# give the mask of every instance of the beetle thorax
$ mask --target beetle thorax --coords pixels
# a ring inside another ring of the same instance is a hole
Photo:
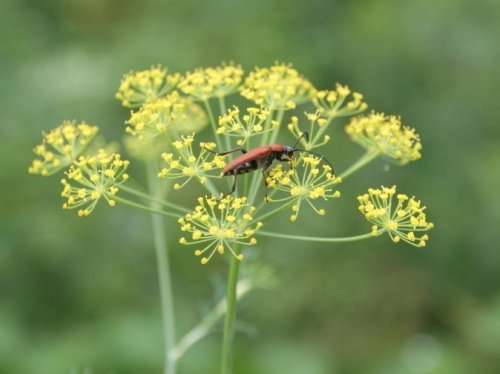
[[[289,146],[277,145],[275,145],[271,147],[276,147],[276,150],[272,149],[275,153],[275,157],[277,160],[284,161],[290,161],[293,159],[293,155],[295,151],[295,149]]]
[[[279,144],[274,144],[270,146],[271,151],[274,152],[284,152],[287,147]]]

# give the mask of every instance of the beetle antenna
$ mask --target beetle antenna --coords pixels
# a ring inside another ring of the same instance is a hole
[[[294,146],[293,145],[293,149],[297,150],[296,149],[297,144],[298,145],[302,138],[306,138],[305,139],[307,143],[309,139],[308,133],[307,132],[303,132],[297,140]]]
[[[320,160],[324,160],[330,167],[333,175],[334,173],[334,169],[332,164],[321,154],[314,152],[302,149],[295,149],[296,152],[302,152],[311,154],[320,158]]]

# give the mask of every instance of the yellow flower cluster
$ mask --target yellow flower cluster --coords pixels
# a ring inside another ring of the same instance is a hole
[[[208,177],[217,177],[219,173],[215,174],[211,174],[208,172],[225,167],[225,163],[221,156],[215,156],[211,161],[211,152],[215,147],[215,143],[200,143],[200,152],[198,156],[195,156],[192,148],[192,144],[194,140],[194,134],[187,136],[181,136],[181,140],[174,141],[172,144],[178,156],[177,158],[172,152],[162,153],[161,157],[166,166],[162,168],[158,174],[158,178],[179,179],[185,179],[181,184],[178,183],[174,184],[174,189],[179,189],[185,186],[192,178],[197,178],[200,183],[205,183]]]
[[[93,210],[101,198],[104,198],[110,206],[114,206],[116,202],[114,198],[119,190],[119,186],[127,180],[129,176],[125,172],[130,162],[126,160],[122,160],[120,154],[108,154],[102,149],[94,156],[81,156],[70,168],[66,173],[67,179],[62,179],[63,189],[61,196],[67,198],[67,202],[63,204],[63,209],[74,209],[79,208],[78,212],[78,216],[88,216]],[[70,181],[76,182],[77,186],[73,186]]]
[[[227,135],[238,137],[237,145],[242,146],[247,142],[250,137],[272,131],[280,124],[274,120],[270,120],[270,110],[268,109],[251,107],[247,108],[247,112],[240,118],[240,109],[235,106],[228,110],[227,113],[219,118],[217,133],[220,134],[229,134]]]
[[[258,68],[249,74],[245,81],[240,94],[247,99],[252,101],[261,106],[271,109],[294,109],[296,105],[304,102],[310,99],[313,94],[315,89],[311,83],[300,75],[297,71],[288,65],[284,64],[276,64],[268,68]]]
[[[337,84],[335,90],[323,90],[315,92],[312,101],[313,103],[318,109],[322,115],[330,119],[347,116],[355,115],[367,109],[367,104],[363,100],[363,95],[357,92],[351,93],[351,91],[348,87]],[[346,104],[346,101],[350,95],[350,99]]]
[[[213,68],[200,68],[188,73],[179,83],[178,87],[186,94],[197,100],[205,101],[211,98],[222,98],[238,91],[244,72],[241,66],[232,64],[223,64],[222,66]]]
[[[137,112],[133,112],[130,118],[127,122],[126,132],[136,137],[141,141],[149,141],[162,134],[173,131],[184,133],[188,133],[199,130],[207,123],[207,118],[202,108],[188,99],[179,95],[178,91],[175,91],[165,97],[144,104]]]
[[[371,115],[354,118],[351,121],[346,127],[347,134],[356,142],[369,151],[375,152],[383,155],[390,160],[399,164],[403,165],[420,158],[422,146],[420,142],[420,138],[414,129],[402,125],[400,118],[395,116],[387,116],[381,113],[371,113]]]
[[[89,125],[85,123],[76,123],[76,121],[64,121],[60,126],[43,135],[43,143],[36,146],[33,150],[36,155],[41,159],[35,159],[32,163],[28,170],[30,174],[39,174],[43,176],[51,175],[73,163],[87,148],[98,132],[98,127]]]
[[[322,117],[319,111],[314,112],[316,113],[305,113],[306,118],[308,119],[310,123],[308,133],[308,138],[306,139],[303,138],[302,142],[305,150],[309,151],[313,149],[321,146],[327,143],[331,139],[330,135],[323,135],[324,130],[329,121]],[[299,126],[299,120],[297,116],[292,116],[289,124],[288,125],[288,129],[293,135],[297,139],[301,138],[305,130]]]
[[[159,65],[143,71],[127,73],[122,79],[115,97],[126,107],[134,108],[124,130],[129,134],[126,144],[134,157],[152,162],[161,154],[161,164],[157,176],[172,182],[174,191],[183,188],[192,180],[198,181],[214,196],[220,195],[210,179],[221,177],[220,170],[227,166],[224,158],[215,152],[216,143],[199,143],[200,149],[193,145],[196,135],[210,120],[214,138],[225,143],[226,154],[242,149],[275,144],[285,110],[294,109],[300,104],[307,102],[311,109],[300,122],[298,116],[291,116],[287,127],[296,140],[295,145],[282,148],[277,146],[267,153],[258,148],[239,158],[232,158],[238,167],[225,175],[234,174],[234,188],[238,174],[249,171],[264,172],[267,202],[282,204],[258,217],[258,213],[264,204],[257,208],[250,206],[255,198],[257,179],[245,184],[244,189],[237,192],[250,197],[206,197],[197,199],[198,204],[193,211],[179,219],[182,231],[186,233],[180,240],[181,244],[196,246],[195,255],[200,256],[202,264],[206,264],[217,253],[231,252],[235,258],[242,261],[241,246],[256,244],[255,234],[262,226],[261,220],[268,218],[284,208],[291,208],[290,221],[296,221],[305,204],[321,217],[327,214],[321,203],[340,196],[337,186],[343,179],[335,176],[332,165],[315,149],[329,142],[330,138],[326,131],[335,118],[356,115],[368,109],[362,94],[350,91],[349,87],[338,84],[331,90],[316,90],[312,84],[290,65],[279,63],[263,68],[256,68],[245,77],[240,65],[229,63],[217,67],[196,69],[183,75],[170,73]],[[121,188],[133,195],[147,199],[146,194],[121,186],[127,181],[129,162],[111,150],[92,151],[100,147],[95,139],[99,128],[82,122],[67,121],[43,136],[43,142],[34,148],[36,158],[28,169],[31,174],[50,175],[66,168],[61,196],[65,198],[64,209],[75,209],[79,216],[89,216],[102,198],[111,206],[119,203],[144,209],[149,208],[116,195]],[[388,233],[394,242],[404,241],[415,246],[425,246],[428,239],[427,231],[434,225],[426,220],[425,207],[413,197],[396,193],[396,188],[380,187],[358,197],[360,211],[373,226],[371,234],[352,237],[356,239]],[[353,117],[345,129],[352,140],[366,149],[367,153],[342,174],[346,177],[380,155],[401,166],[420,158],[422,146],[416,130],[402,125],[399,117],[373,112],[367,115]],[[225,96],[238,92],[250,102],[251,106],[226,108]],[[220,116],[216,122],[209,100],[219,99]],[[289,167],[282,162],[267,170],[273,160],[290,160]],[[150,210],[178,217],[175,213],[155,209]],[[166,202],[166,206],[181,208]]]
[[[165,95],[175,88],[180,79],[180,74],[168,74],[167,69],[157,66],[143,71],[135,72],[131,72],[127,74],[122,78],[121,83],[115,97],[122,102],[123,106],[130,108],[140,107],[144,103],[152,101]]]
[[[283,197],[268,199],[272,202],[284,202],[288,201],[293,202],[292,209],[293,213],[290,217],[290,221],[296,221],[300,210],[301,204],[304,200],[318,214],[322,216],[326,214],[325,209],[318,209],[315,204],[315,200],[320,199],[336,198],[340,197],[340,192],[332,187],[342,181],[334,176],[331,166],[322,162],[321,158],[310,155],[302,156],[297,159],[293,169],[287,170],[283,170],[283,164],[279,164],[271,170],[266,180],[267,187],[286,195]]]
[[[403,194],[396,194],[396,186],[390,188],[382,187],[379,189],[369,189],[367,193],[358,197],[360,211],[369,222],[373,223],[372,232],[373,235],[378,235],[380,229],[387,231],[394,242],[398,242],[402,240],[414,246],[423,247],[429,238],[427,234],[421,233],[427,231],[434,227],[433,223],[427,221],[425,211],[425,206],[422,206],[420,201]],[[396,198],[398,204],[393,204],[394,197]]]
[[[254,207],[249,207],[247,201],[247,197],[237,198],[230,196],[226,196],[221,201],[213,197],[202,197],[198,198],[198,203],[193,212],[188,214],[184,217],[179,219],[181,230],[190,234],[190,238],[181,237],[180,242],[182,244],[200,246],[200,243],[204,247],[195,251],[195,256],[202,256],[201,263],[206,265],[215,253],[223,254],[228,250],[239,260],[243,260],[243,255],[237,250],[233,249],[233,245],[253,245],[258,242],[254,237],[256,231],[262,227],[262,223],[258,222],[254,224],[253,219]]]

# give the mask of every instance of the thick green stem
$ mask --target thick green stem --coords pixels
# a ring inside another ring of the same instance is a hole
[[[220,140],[220,136],[217,132],[217,125],[212,109],[208,99],[207,99],[203,101],[203,102],[209,118],[209,121],[211,125],[212,129],[217,141],[217,144],[221,144]]]
[[[208,334],[216,323],[226,312],[226,301],[225,298],[218,302],[215,306],[208,314],[204,316],[202,320],[180,339],[170,354],[173,360],[179,360],[188,349]],[[244,279],[239,281],[237,287],[237,299],[239,300],[245,296],[254,286],[254,285],[250,279]]]
[[[159,278],[159,286],[161,302],[161,308],[163,319],[163,329],[165,344],[165,359],[164,374],[175,374],[176,370],[176,361],[170,358],[169,353],[175,345],[175,326],[173,302],[173,296],[169,263],[167,243],[163,218],[155,213],[151,215],[156,254],[158,274]],[[152,162],[148,164],[148,183],[150,191],[155,198],[160,199],[162,198],[160,182],[157,177],[157,168],[155,163]],[[152,209],[156,209],[157,202],[151,202]]]
[[[372,238],[380,235],[386,231],[385,229],[380,229],[376,234],[372,233],[368,233],[355,236],[347,237],[314,237],[297,235],[293,235],[277,233],[265,231],[257,231],[258,235],[266,236],[276,238],[293,240],[297,240],[319,242],[326,242],[333,243],[346,242],[350,242],[362,240]]]
[[[346,170],[339,175],[340,178],[345,178],[366,165],[370,162],[372,161],[380,155],[380,152],[376,150],[369,150],[362,156],[351,166]]]
[[[226,107],[225,100],[223,96],[219,97],[218,98],[219,108],[219,112],[220,116],[222,116],[226,115]],[[227,150],[231,149],[231,144],[229,135],[226,132],[224,135],[225,142],[225,146]]]
[[[234,326],[236,315],[237,293],[237,285],[239,272],[240,262],[235,256],[231,256],[231,260],[228,280],[227,284],[226,301],[226,311],[224,323],[223,339],[221,363],[221,374],[232,374],[233,343],[234,337]],[[240,248],[234,248],[237,256],[240,252]]]
[[[282,109],[278,111],[276,118],[276,121],[280,124],[276,127],[279,129],[282,125],[281,123],[283,119],[284,114],[284,110]],[[279,131],[274,131],[271,136],[270,139],[270,144],[274,144],[276,142]]]
[[[226,113],[226,109],[225,100],[223,96],[219,97],[218,98],[219,105],[220,115],[224,115]]]

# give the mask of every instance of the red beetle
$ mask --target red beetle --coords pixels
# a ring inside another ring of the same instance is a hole
[[[304,132],[298,139],[296,143],[293,147],[278,144],[274,144],[269,146],[261,146],[248,151],[243,148],[237,148],[229,151],[219,152],[209,151],[217,155],[223,156],[240,150],[243,154],[231,161],[222,169],[222,176],[234,175],[234,180],[231,191],[224,196],[232,194],[236,188],[236,179],[237,175],[247,173],[254,170],[262,169],[264,183],[267,188],[265,171],[272,165],[274,159],[283,162],[288,162],[293,160],[295,152],[306,152],[317,156],[326,161],[333,171],[333,166],[322,155],[306,150],[300,149],[296,147],[302,138],[308,139],[308,133]],[[267,191],[266,198],[267,200]]]

